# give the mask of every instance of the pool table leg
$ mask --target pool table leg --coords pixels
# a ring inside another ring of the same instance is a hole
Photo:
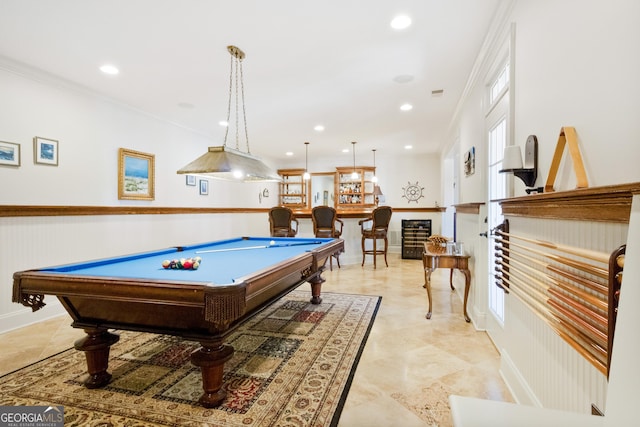
[[[313,304],[320,304],[322,301],[321,294],[321,290],[322,284],[325,280],[318,274],[308,280],[311,286],[312,297],[310,301]]]
[[[199,398],[199,403],[206,408],[212,408],[220,405],[224,400],[226,396],[226,391],[222,389],[223,381],[223,377],[224,363],[230,359],[234,352],[234,348],[228,345],[224,345],[221,341],[214,341],[210,342],[200,342],[202,347],[194,351],[191,355],[191,361],[193,365],[200,367],[202,375],[204,394]]]
[[[108,384],[111,379],[112,375],[107,372],[110,346],[119,340],[119,336],[111,333],[105,329],[95,328],[83,329],[88,335],[74,342],[74,347],[78,350],[85,352],[89,377],[84,382],[85,387],[92,389],[98,388]]]

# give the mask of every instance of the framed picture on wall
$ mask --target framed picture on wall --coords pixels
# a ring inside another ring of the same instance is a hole
[[[475,172],[475,147],[471,147],[471,149],[466,152],[464,156],[464,168],[465,176],[469,176],[474,174]]]
[[[189,186],[196,186],[196,176],[194,175],[186,175],[186,185]]]
[[[118,199],[145,200],[154,200],[155,191],[154,180],[155,167],[154,165],[155,155],[119,148],[118,176]]]
[[[202,179],[204,180],[199,180],[199,194],[202,195],[208,195],[209,193],[209,188],[208,184],[209,182],[210,181]]]
[[[39,137],[34,137],[34,162],[37,164],[42,164],[49,165],[58,166],[58,158],[59,154],[58,141],[50,139]]]
[[[0,141],[0,165],[13,166],[20,166],[20,145],[15,143]]]

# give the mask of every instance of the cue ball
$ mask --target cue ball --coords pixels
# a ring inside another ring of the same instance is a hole
[[[273,240],[271,240],[270,243],[270,245],[275,245],[276,242]]]

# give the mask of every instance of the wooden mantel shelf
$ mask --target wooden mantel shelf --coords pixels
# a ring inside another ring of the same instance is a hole
[[[458,204],[454,205],[454,206],[456,213],[479,214],[480,210],[480,207],[486,203],[483,202],[472,202],[468,203]]]
[[[539,218],[611,222],[618,223],[628,223],[630,217],[632,198],[634,194],[640,194],[640,183],[625,184],[587,188],[558,192],[535,194],[519,197],[497,200],[501,205],[503,214],[507,216],[515,216]]]

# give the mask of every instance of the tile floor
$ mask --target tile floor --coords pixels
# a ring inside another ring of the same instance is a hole
[[[426,320],[427,302],[421,260],[402,260],[398,254],[389,254],[389,268],[385,267],[382,257],[378,257],[378,268],[374,271],[370,256],[363,268],[359,264],[343,266],[324,273],[323,292],[331,292],[379,295],[383,297],[378,313],[359,364],[339,423],[340,427],[363,426],[442,427],[451,425],[447,396],[453,394],[505,401],[514,401],[499,374],[499,355],[486,334],[475,330],[471,324],[465,322],[462,315],[462,304],[457,294],[452,293],[448,285],[448,270],[436,270],[432,275],[432,289],[434,301],[432,320]],[[0,376],[70,347],[74,340],[85,335],[82,331],[71,328],[67,315],[0,335]]]

